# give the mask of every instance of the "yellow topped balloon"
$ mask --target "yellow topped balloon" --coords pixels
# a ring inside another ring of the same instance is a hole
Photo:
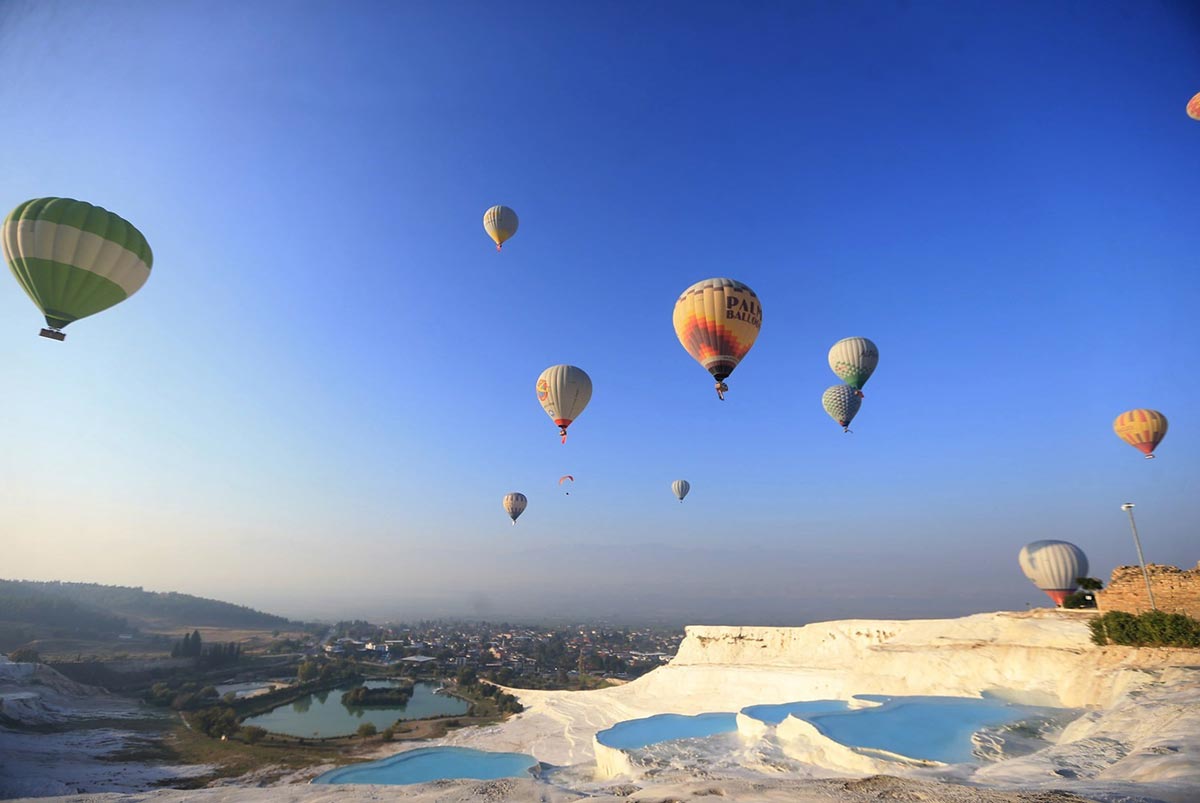
[[[1135,409],[1123,413],[1116,418],[1113,427],[1118,437],[1144,453],[1146,459],[1154,458],[1153,452],[1167,432],[1168,424],[1166,417],[1160,412],[1149,409]]]
[[[519,223],[517,215],[511,208],[500,205],[492,207],[485,212],[483,219],[483,225],[488,235],[495,241],[497,251],[501,250],[503,243],[509,239],[516,233]]]
[[[724,381],[734,370],[753,345],[760,331],[762,320],[762,308],[754,291],[740,282],[726,278],[713,278],[698,282],[685,290],[674,305],[673,322],[678,339],[690,355],[712,374],[716,381],[716,390],[720,399],[728,389]]]

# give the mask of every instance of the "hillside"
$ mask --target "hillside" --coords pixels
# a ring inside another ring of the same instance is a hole
[[[105,636],[140,628],[171,629],[202,627],[248,628],[282,628],[291,624],[287,618],[258,611],[245,606],[174,592],[150,592],[138,587],[110,586],[88,583],[0,580],[0,622],[6,632],[48,628],[77,635]]]

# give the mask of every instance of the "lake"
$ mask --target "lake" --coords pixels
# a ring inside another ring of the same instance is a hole
[[[704,737],[736,731],[736,713],[715,712],[695,715],[665,714],[620,722],[607,729],[599,731],[595,738],[599,743],[612,748],[626,750],[637,749],[661,742],[680,739]]]
[[[376,688],[398,685],[395,681],[373,680],[362,683],[346,684],[335,689],[311,694],[266,713],[246,719],[242,724],[258,726],[272,732],[300,737],[328,737],[352,734],[364,723],[374,724],[381,731],[399,719],[407,720],[438,716],[464,716],[469,709],[469,703],[456,697],[434,693],[437,686],[430,683],[415,683],[413,696],[406,705],[389,707],[348,707],[341,703],[342,694],[360,685]]]

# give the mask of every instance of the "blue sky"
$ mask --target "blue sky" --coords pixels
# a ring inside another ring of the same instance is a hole
[[[258,3],[254,4],[9,2],[0,7],[0,57],[10,124],[0,130],[0,207],[43,195],[75,196],[117,211],[143,230],[156,254],[151,281],[127,303],[70,326],[65,344],[36,337],[41,317],[13,281],[0,288],[0,351],[7,411],[0,468],[0,530],[10,539],[3,576],[125,583],[218,596],[295,615],[590,614],[699,621],[796,622],[833,616],[940,615],[1042,604],[1015,564],[1024,542],[1058,537],[1083,546],[1098,577],[1135,558],[1120,502],[1135,501],[1148,559],[1188,567],[1200,560],[1195,309],[1200,126],[1183,109],[1200,85],[1200,12],[1187,3],[804,3],[710,4]],[[763,300],[764,328],[722,402],[672,334],[671,309],[680,290],[711,275],[746,281]],[[821,411],[829,345],[851,334],[873,338],[882,355],[850,436]],[[533,395],[539,371],[561,361],[584,367],[596,390],[564,448]],[[1118,412],[1143,405],[1166,413],[1171,431],[1152,462],[1111,433]],[[484,209],[499,202],[518,210],[521,230],[498,256],[479,224]],[[515,529],[499,508],[506,491],[523,490],[531,504]],[[680,476],[694,487],[681,507],[668,488]],[[563,472],[578,478],[569,498],[554,484]]]

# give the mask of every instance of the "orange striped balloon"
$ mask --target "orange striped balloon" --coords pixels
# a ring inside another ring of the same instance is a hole
[[[1168,424],[1166,417],[1160,412],[1149,409],[1135,409],[1123,413],[1116,418],[1113,427],[1117,436],[1144,453],[1147,459],[1154,458],[1153,452],[1167,432]]]
[[[760,331],[762,320],[762,309],[757,296],[746,284],[727,278],[713,278],[698,282],[686,289],[676,302],[673,313],[673,323],[677,337],[688,353],[714,376],[719,399],[728,389],[724,380],[731,374],[753,345]]]
[[[1187,112],[1188,116],[1195,120],[1200,120],[1200,93],[1196,93],[1190,100],[1187,105]]]

